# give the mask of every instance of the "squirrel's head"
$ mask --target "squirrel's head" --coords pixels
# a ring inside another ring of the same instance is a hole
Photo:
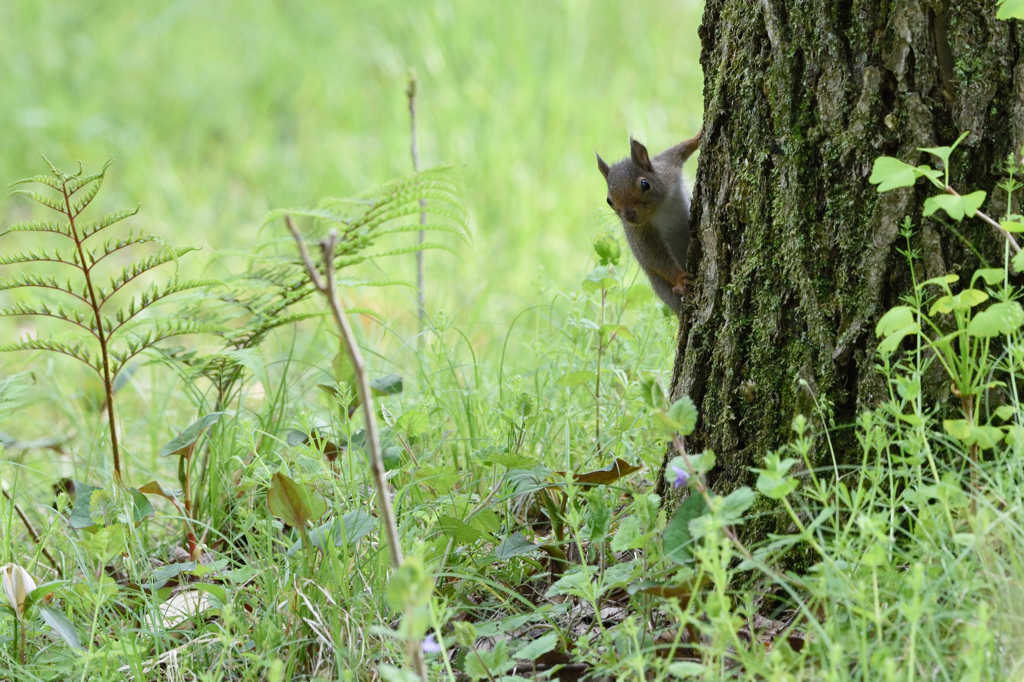
[[[598,167],[607,182],[608,188],[607,202],[622,220],[634,225],[646,224],[662,203],[668,190],[664,181],[655,170],[645,146],[639,142],[630,138],[631,156],[610,166],[597,154]]]

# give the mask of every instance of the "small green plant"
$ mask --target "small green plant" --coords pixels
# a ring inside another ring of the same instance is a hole
[[[54,304],[41,300],[0,309],[0,316],[35,316],[52,319],[76,327],[84,332],[26,339],[0,345],[0,352],[40,350],[64,354],[86,365],[99,376],[104,390],[114,479],[121,483],[122,471],[114,398],[117,377],[134,357],[169,338],[212,330],[210,326],[170,316],[150,317],[145,314],[153,306],[181,292],[214,284],[211,280],[172,281],[147,286],[141,293],[115,299],[125,288],[155,268],[175,261],[195,248],[172,248],[157,238],[131,230],[126,236],[97,239],[108,228],[136,214],[139,208],[119,210],[90,221],[81,220],[81,215],[97,196],[112,160],[107,162],[97,173],[85,175],[81,167],[76,174],[60,170],[44,157],[52,172],[18,181],[15,185],[38,183],[52,189],[55,195],[19,188],[12,192],[26,197],[61,215],[58,221],[21,221],[0,234],[29,233],[51,238],[69,248],[35,249],[0,256],[0,265],[26,265],[35,268],[12,278],[0,279],[0,291],[27,288],[55,295],[59,302]],[[157,253],[128,263],[117,272],[104,274],[100,265],[128,248],[155,244],[161,247]],[[64,279],[40,273],[40,268],[50,265],[74,270],[79,279]]]

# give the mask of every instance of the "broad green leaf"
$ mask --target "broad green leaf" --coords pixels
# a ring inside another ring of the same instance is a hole
[[[373,397],[400,394],[403,390],[403,380],[400,374],[389,374],[370,381]]]
[[[972,277],[972,286],[979,279],[983,280],[990,286],[994,286],[1003,282],[1007,272],[1002,268],[984,268],[975,271]]]
[[[995,415],[999,418],[1005,421],[1012,420],[1016,413],[1016,409],[1011,405],[1000,405],[995,411]]]
[[[267,493],[267,499],[268,507],[271,513],[293,527],[303,528],[310,522],[319,519],[327,510],[327,504],[323,497],[311,485],[299,483],[279,472],[272,475],[271,486]]]
[[[640,470],[642,467],[632,465],[625,461],[618,458],[603,469],[576,475],[574,478],[577,483],[591,485],[607,485],[615,482],[621,478]]]
[[[91,516],[91,504],[93,492],[102,491],[102,488],[88,485],[77,480],[73,480],[73,484],[75,493],[75,499],[73,508],[69,517],[69,523],[72,528],[81,529],[89,528],[96,525]]]
[[[681,661],[673,663],[668,666],[668,672],[675,678],[686,680],[693,680],[702,679],[709,669],[701,663],[689,661]]]
[[[646,541],[642,528],[642,520],[637,516],[633,515],[625,518],[621,523],[610,544],[612,551],[617,552],[642,548]]]
[[[355,367],[348,352],[344,348],[334,355],[332,363],[332,369],[334,378],[337,383],[346,383],[354,389],[357,380],[356,376]]]
[[[1024,0],[999,0],[1000,4],[997,14],[997,19],[1024,19]]]
[[[953,219],[959,222],[966,216],[973,217],[986,198],[986,193],[980,190],[967,195],[961,195],[942,194],[926,199],[922,216],[927,217],[942,209]]]
[[[215,424],[225,412],[214,412],[203,417],[191,424],[177,436],[160,449],[159,455],[163,457],[178,455],[191,455],[191,451],[203,432]]]
[[[976,314],[970,322],[967,329],[967,334],[974,337],[991,338],[1011,334],[1019,329],[1024,323],[1024,310],[1018,302],[1014,301],[994,303],[985,310]]]
[[[151,503],[141,491],[133,488],[129,491],[132,498],[133,508],[133,519],[137,525],[149,517],[155,516],[155,511]]]
[[[919,176],[915,167],[893,157],[883,156],[875,159],[869,182],[878,185],[877,191],[882,193],[896,188],[914,186]]]
[[[514,557],[532,553],[539,549],[540,545],[528,541],[519,531],[506,538],[498,545],[494,548],[493,553],[496,559],[501,560],[506,560]]]
[[[914,310],[907,306],[896,306],[884,314],[880,319],[876,325],[876,337],[888,336],[916,326],[916,316]]]
[[[620,259],[622,250],[619,241],[614,237],[607,233],[594,241],[593,246],[594,250],[598,257],[600,265],[604,266],[613,265],[617,265]]]
[[[559,384],[567,388],[571,388],[576,386],[588,384],[596,381],[597,377],[595,373],[590,371],[577,371],[564,374],[558,381]]]
[[[429,430],[430,424],[427,415],[417,410],[410,410],[401,415],[396,422],[394,427],[395,431],[415,437]]]
[[[985,450],[992,449],[1003,439],[1004,435],[1003,431],[997,427],[983,425],[975,426],[970,429],[969,441],[977,444],[980,449]]]
[[[944,167],[948,168],[949,162],[949,158],[952,152],[969,134],[969,132],[963,132],[952,145],[948,146],[929,148],[918,148],[919,150],[933,155],[940,159],[943,163]]]
[[[43,621],[52,628],[54,632],[58,634],[71,649],[78,651],[83,651],[77,631],[74,626],[62,612],[48,606],[39,605],[38,609]]]
[[[470,544],[477,541],[483,537],[483,533],[477,529],[461,520],[448,515],[438,515],[438,522],[444,534],[462,544]]]
[[[557,633],[550,633],[534,640],[516,652],[514,656],[517,659],[534,661],[542,655],[551,651],[556,647],[559,641]]]
[[[746,512],[756,499],[756,493],[748,487],[744,486],[734,491],[724,498],[716,501],[716,510],[721,516],[724,523],[731,525],[742,523],[743,519],[742,516]]]
[[[329,537],[336,547],[352,546],[373,530],[376,524],[375,518],[361,509],[346,513],[341,519],[334,518],[315,528],[309,532],[310,543],[316,548],[323,550]],[[302,548],[301,540],[297,540],[288,550],[288,555],[292,556]]]
[[[610,290],[618,286],[618,282],[614,275],[615,267],[610,265],[608,266],[598,266],[586,277],[581,286],[584,291],[591,292],[596,292],[602,289]]]
[[[668,411],[668,415],[671,420],[678,425],[677,430],[683,436],[690,435],[693,431],[696,425],[698,415],[696,407],[690,397],[687,395],[674,402]]]
[[[663,535],[663,546],[665,555],[668,559],[677,564],[684,564],[691,563],[694,559],[692,552],[694,539],[689,530],[690,521],[702,515],[707,509],[706,503],[703,496],[692,492],[680,505],[673,517],[666,526]]]
[[[1000,225],[1005,232],[1014,233],[1019,233],[1024,232],[1024,223],[1017,222],[1011,221],[1000,221]],[[1020,1],[1024,4],[1024,0]]]
[[[960,419],[954,420],[943,420],[943,427],[946,433],[959,440],[966,442],[970,434],[970,428],[965,420]]]

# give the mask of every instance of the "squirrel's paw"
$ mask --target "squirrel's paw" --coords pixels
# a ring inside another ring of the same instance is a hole
[[[672,292],[680,296],[689,295],[694,287],[696,286],[696,279],[688,273],[684,272],[680,272],[676,279]]]

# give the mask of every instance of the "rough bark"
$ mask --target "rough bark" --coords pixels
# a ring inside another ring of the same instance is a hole
[[[708,0],[700,32],[705,80],[705,127],[693,201],[695,233],[687,264],[700,280],[681,322],[672,393],[691,396],[700,411],[700,422],[687,447],[693,451],[714,448],[719,462],[707,480],[720,494],[755,482],[749,468],[761,465],[765,454],[790,440],[794,414],[815,415],[811,393],[833,405],[836,424],[852,424],[859,410],[878,403],[884,389],[875,368],[875,322],[909,289],[909,266],[896,250],[899,227],[905,216],[913,217],[922,278],[949,272],[969,273],[980,264],[970,248],[939,220],[921,219],[920,207],[929,192],[922,186],[879,195],[868,180],[874,159],[881,155],[934,163],[915,148],[951,144],[962,130],[972,133],[954,155],[952,185],[966,192],[981,188],[991,193],[983,209],[999,215],[1006,198],[992,193],[1008,154],[1020,148],[1024,133],[1024,72],[1016,23],[995,20],[995,0]],[[998,260],[1003,247],[990,228],[973,219],[957,229],[985,257]],[[855,462],[856,443],[849,429],[838,434],[839,455]],[[755,532],[772,531],[770,516]]]

